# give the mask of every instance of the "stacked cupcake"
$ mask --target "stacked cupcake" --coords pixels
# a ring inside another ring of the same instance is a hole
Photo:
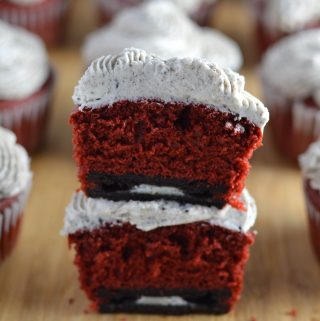
[[[239,298],[243,282],[244,267],[249,255],[249,248],[254,240],[254,233],[249,231],[256,219],[255,203],[244,186],[250,166],[249,159],[255,149],[261,145],[264,127],[268,119],[268,112],[261,102],[244,90],[244,78],[228,69],[224,69],[200,59],[176,58],[165,60],[137,49],[126,49],[120,55],[102,57],[94,61],[87,70],[76,88],[73,97],[76,108],[70,118],[73,129],[74,155],[82,188],[75,193],[66,211],[63,233],[69,237],[69,242],[75,249],[81,287],[93,303],[92,307],[101,312],[125,312],[181,314],[194,312],[219,314],[228,312]]]

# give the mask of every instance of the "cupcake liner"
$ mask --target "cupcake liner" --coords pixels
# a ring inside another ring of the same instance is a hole
[[[305,183],[304,186],[306,207],[307,209],[309,223],[310,237],[313,247],[314,251],[320,261],[320,209],[315,206],[310,198],[308,194],[307,187],[307,183]]]
[[[25,189],[25,190],[13,198],[8,200],[7,205],[2,209],[0,209],[0,261],[4,260],[11,252],[14,247],[18,237],[23,212],[32,184],[30,179],[30,181]]]
[[[29,153],[32,153],[39,149],[44,141],[45,137],[45,133],[47,125],[54,82],[54,72],[51,70],[49,78],[42,88],[37,92],[28,98],[20,100],[6,101],[0,101],[0,125],[13,131],[17,137],[17,142],[25,147]]]
[[[20,26],[37,34],[49,45],[53,45],[59,41],[61,37],[63,29],[65,12],[66,13],[69,0],[47,0],[40,3],[29,6],[21,6],[4,2],[0,4],[0,19],[12,24]]]

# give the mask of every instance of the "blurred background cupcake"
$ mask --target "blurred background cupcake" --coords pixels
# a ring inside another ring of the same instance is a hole
[[[265,51],[268,47],[276,42],[280,39],[286,36],[300,31],[306,29],[320,27],[320,0],[247,0],[250,4],[256,20],[256,38],[260,52]]]
[[[214,7],[219,0],[169,0],[178,6],[196,22],[202,26],[210,24],[210,20],[213,13]],[[110,22],[115,15],[127,7],[136,5],[142,2],[159,1],[162,0],[95,0],[97,4],[100,15],[101,25]]]
[[[0,121],[0,125],[14,131],[17,137],[18,143],[24,146],[30,154],[38,150],[44,142],[54,81],[54,75],[48,59],[44,44],[37,36],[23,29],[6,24],[0,20]]]
[[[226,68],[228,67],[234,70],[239,70],[242,64],[242,55],[238,45],[232,40],[221,33],[210,28],[201,28],[194,23],[173,1],[167,0],[160,1],[146,1],[137,6],[126,9],[119,13],[111,23],[88,36],[82,48],[82,53],[86,64],[88,65],[95,59],[101,56],[109,54],[114,55],[119,53],[125,48],[133,47],[140,48],[166,59],[174,57],[199,57],[217,63],[221,66]]]
[[[32,174],[30,170],[29,158],[25,150],[21,146],[16,144],[16,138],[14,134],[8,130],[0,127],[0,211],[0,262],[10,254],[16,242],[22,217],[23,212],[29,192],[31,186]]]
[[[301,155],[299,159],[303,177],[303,183],[307,210],[309,221],[309,225],[312,243],[316,254],[320,261],[320,141],[316,141],[318,142],[313,143],[303,155]]]
[[[268,50],[262,60],[261,73],[264,91],[265,101],[270,110],[271,124],[275,144],[280,152],[291,160],[296,161],[298,155],[304,152],[311,143],[320,137],[320,29],[315,29],[304,31],[286,38],[276,44]]]
[[[11,24],[17,25],[39,35],[47,45],[54,45],[60,41],[63,34],[65,22],[65,16],[69,0],[0,0],[0,19],[4,20]]]

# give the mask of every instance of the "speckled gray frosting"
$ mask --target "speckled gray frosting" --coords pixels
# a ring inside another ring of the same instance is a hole
[[[125,100],[136,101],[144,99],[156,99],[166,102],[177,102],[203,104],[221,111],[233,113],[238,118],[246,118],[261,128],[265,126],[269,118],[268,110],[259,100],[244,90],[245,81],[244,77],[228,69],[221,68],[216,65],[197,58],[175,58],[164,60],[149,54],[142,50],[132,48],[124,50],[121,54],[114,56],[110,55],[101,57],[93,62],[80,80],[74,91],[73,100],[80,110],[87,108],[95,109],[110,105],[118,101]]]
[[[66,235],[74,233],[81,230],[92,230],[101,226],[107,223],[116,225],[126,223],[136,226],[136,228],[145,231],[149,231],[160,227],[171,226],[205,221],[213,225],[217,225],[238,232],[245,233],[254,225],[256,218],[256,206],[254,201],[247,190],[243,190],[242,199],[246,207],[246,211],[240,211],[228,205],[221,209],[199,205],[183,204],[173,201],[160,200],[154,201],[112,201],[100,198],[87,198],[83,192],[76,192],[66,210],[66,212],[62,234]]]
[[[176,57],[197,57],[206,59],[219,65],[225,68],[229,67],[234,70],[239,70],[242,64],[242,55],[238,44],[221,33],[210,28],[200,28],[177,6],[171,1],[166,0],[158,1],[144,2],[140,5],[123,10],[120,14],[116,16],[113,22],[88,36],[82,49],[82,53],[87,64],[91,63],[95,59],[101,56],[109,54],[114,55],[120,53],[124,48],[133,47],[141,48],[148,52],[165,59]]]

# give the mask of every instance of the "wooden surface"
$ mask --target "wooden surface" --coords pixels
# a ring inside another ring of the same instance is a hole
[[[48,145],[44,151],[33,159],[34,183],[32,194],[28,204],[20,240],[14,253],[0,268],[0,321],[53,321],[74,320],[85,321],[104,320],[127,321],[150,320],[177,320],[179,318],[130,315],[98,315],[84,313],[88,303],[78,286],[76,269],[72,266],[73,253],[67,249],[66,239],[59,236],[65,208],[72,193],[78,186],[74,164],[71,157],[70,130],[68,124],[68,116],[72,107],[70,96],[83,68],[78,49],[85,34],[95,28],[95,19],[89,0],[73,0],[66,45],[61,48],[49,51],[51,58],[58,72],[58,79]],[[256,228],[259,232],[246,273],[246,280],[242,300],[231,314],[222,317],[206,316],[187,316],[179,319],[192,321],[197,320],[225,320],[249,321],[253,320],[262,321],[296,320],[313,321],[320,321],[320,266],[316,261],[310,248],[299,170],[288,165],[276,155],[269,139],[267,129],[264,147],[257,152],[253,161],[253,168],[248,181],[248,186],[260,209]],[[250,33],[251,23],[245,10],[240,8],[237,3],[224,2],[217,18],[217,26],[238,40],[244,50],[248,62],[243,72],[247,77],[248,89],[257,95],[261,94],[259,84],[254,74],[252,39]],[[286,314],[293,309],[298,310],[296,318]]]

